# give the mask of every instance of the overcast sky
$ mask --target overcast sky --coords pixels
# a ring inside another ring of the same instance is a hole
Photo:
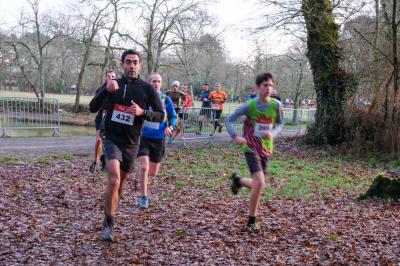
[[[260,18],[262,12],[268,12],[260,9],[261,5],[257,4],[257,0],[221,0],[216,3],[209,6],[209,12],[219,20],[219,27],[218,32],[222,32],[222,37],[226,48],[231,58],[236,60],[241,59],[246,59],[254,48],[254,39],[246,29],[253,23],[254,19]],[[28,8],[25,0],[0,0],[0,24],[15,19],[23,8]],[[290,44],[290,40],[276,33],[261,45],[266,48],[269,53],[282,53]],[[45,10],[49,8],[54,8],[56,9],[65,3],[70,2],[75,0],[41,0],[41,10]]]

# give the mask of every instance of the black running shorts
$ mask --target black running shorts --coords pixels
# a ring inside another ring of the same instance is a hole
[[[161,139],[150,139],[142,137],[141,140],[137,157],[144,156],[149,156],[150,161],[156,163],[160,163],[162,160],[164,156],[165,152],[165,138]]]
[[[120,169],[123,171],[128,173],[132,171],[134,166],[134,162],[137,156],[139,145],[137,144],[133,145],[119,146],[117,145],[113,142],[107,139],[103,139],[103,152],[107,161],[110,160],[115,159],[120,161]]]
[[[262,172],[266,173],[267,164],[268,160],[267,158],[261,157],[256,153],[252,152],[245,152],[245,156],[250,173],[252,174],[256,172],[262,171]]]

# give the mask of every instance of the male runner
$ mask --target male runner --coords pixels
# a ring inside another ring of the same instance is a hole
[[[180,85],[179,81],[175,80],[172,85],[172,90],[167,90],[166,95],[170,97],[174,105],[175,110],[178,115],[180,115],[186,103],[186,98],[184,93],[180,89],[179,91]],[[175,131],[173,135],[169,137],[168,143],[172,143],[174,141],[174,137],[180,132],[180,127],[181,121],[179,121],[176,127]]]
[[[107,108],[106,104],[108,102],[104,101],[102,106],[98,112],[95,119],[96,136],[95,151],[95,159],[91,166],[90,167],[90,172],[94,173],[100,158],[100,153],[102,150],[102,140],[100,134],[100,130],[101,124],[106,113]],[[116,72],[112,70],[110,70],[106,72],[106,80],[113,79],[117,78],[116,77]],[[104,171],[105,166],[104,155],[102,155],[102,161],[101,159],[102,165],[102,171]]]
[[[227,95],[225,91],[222,91],[222,87],[220,83],[216,83],[215,86],[215,91],[211,92],[208,98],[210,99],[211,103],[211,107],[215,113],[214,120],[214,131],[215,133],[217,126],[218,128],[218,132],[221,133],[223,125],[219,122],[223,109],[223,104],[226,100],[227,99]]]
[[[162,104],[157,94],[150,84],[140,79],[139,73],[141,69],[140,55],[137,51],[130,49],[123,52],[120,65],[124,73],[123,77],[115,80],[108,80],[106,85],[100,90],[91,101],[89,105],[91,112],[97,112],[101,106],[103,101],[107,98],[107,112],[104,123],[103,144],[103,149],[106,161],[108,176],[108,183],[105,192],[105,205],[104,209],[105,215],[102,233],[102,239],[105,241],[113,241],[114,227],[114,217],[121,195],[123,185],[134,165],[134,161],[137,155],[140,133],[145,119],[154,122],[161,122],[164,118],[164,114]]]
[[[197,135],[201,135],[201,133],[203,125],[204,117],[206,120],[206,121],[210,118],[211,114],[211,110],[209,108],[211,107],[211,103],[209,99],[210,92],[209,89],[209,83],[205,82],[203,85],[203,89],[200,94],[198,98],[202,103],[198,121],[199,129],[196,133]]]

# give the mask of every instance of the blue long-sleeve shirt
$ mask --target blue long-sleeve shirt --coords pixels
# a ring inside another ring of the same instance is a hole
[[[165,128],[168,126],[165,118],[162,122],[153,122],[145,121],[144,124],[143,130],[141,136],[150,139],[163,139],[165,134],[164,133]],[[158,94],[161,99],[163,104],[164,112],[166,112],[169,121],[169,125],[175,128],[176,124],[177,115],[176,114],[173,103],[170,97],[165,95],[160,92],[159,94]]]
[[[211,102],[208,97],[209,97],[210,91],[208,90],[209,91],[202,90],[199,96],[199,100],[202,101],[202,107],[205,108],[210,108],[211,106]],[[203,100],[206,99],[206,101]]]

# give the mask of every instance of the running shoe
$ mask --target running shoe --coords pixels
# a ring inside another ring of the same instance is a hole
[[[252,224],[247,224],[246,228],[248,232],[258,234],[260,232],[261,228],[259,223],[256,223]]]
[[[232,172],[231,181],[232,179],[231,190],[234,195],[236,195],[237,194],[242,186],[240,183],[240,178],[235,171],[233,174]]]
[[[144,209],[148,208],[149,204],[149,200],[147,196],[142,196],[141,201],[140,199],[139,207],[143,209]]]
[[[95,160],[91,165],[90,168],[90,172],[93,173],[95,172],[97,163]]]
[[[101,237],[103,241],[109,242],[113,242],[114,238],[113,239],[114,231],[113,225],[109,225],[105,224],[104,223]]]
[[[100,157],[101,166],[101,170],[103,173],[106,169],[106,166],[105,157],[103,153]]]

